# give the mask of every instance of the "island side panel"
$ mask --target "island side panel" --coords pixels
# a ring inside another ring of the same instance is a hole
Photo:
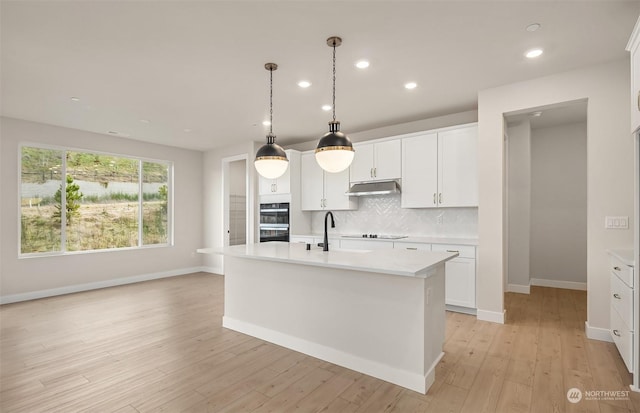
[[[400,385],[424,393],[427,369],[433,366],[435,349],[441,349],[444,338],[444,273],[439,284],[435,279],[428,282],[432,289],[429,307],[435,308],[438,302],[437,296],[441,296],[441,321],[435,321],[438,317],[431,314],[426,318],[425,300],[427,279],[302,265],[225,256],[225,305],[224,326]],[[426,345],[425,340],[439,342]]]
[[[425,388],[428,389],[433,383],[435,379],[435,370],[437,363],[441,360],[444,355],[443,348],[445,337],[446,317],[445,308],[445,264],[443,262],[435,268],[435,274],[429,277],[425,281],[425,288],[424,292],[425,296],[424,317],[424,356]]]

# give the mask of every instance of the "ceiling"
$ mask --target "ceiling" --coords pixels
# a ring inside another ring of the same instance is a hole
[[[263,64],[273,61],[280,66],[274,73],[274,132],[283,145],[316,139],[326,132],[331,113],[320,108],[331,101],[331,50],[325,42],[330,35],[342,36],[343,44],[337,48],[337,117],[346,133],[475,109],[479,90],[626,57],[625,47],[640,10],[639,1],[352,1],[68,1],[1,1],[1,115],[105,134],[198,150],[204,150],[250,141],[263,141],[268,129],[261,122],[269,117],[269,74]],[[525,50],[541,46],[545,53],[536,60],[523,57]],[[363,70],[353,66],[358,59],[369,59],[370,67]],[[524,29],[531,23],[540,23],[542,28],[532,33]],[[304,90],[296,85],[303,78],[313,84]],[[419,86],[409,91],[402,86],[412,80]]]

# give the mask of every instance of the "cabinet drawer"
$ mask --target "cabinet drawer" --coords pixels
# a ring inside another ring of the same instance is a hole
[[[394,242],[394,248],[397,249],[416,250],[431,251],[431,244],[420,243],[404,242]]]
[[[611,271],[617,275],[622,281],[630,287],[634,288],[633,278],[633,274],[634,268],[629,266],[625,264],[616,257],[614,256],[610,256]]]
[[[462,245],[444,244],[432,244],[431,250],[435,252],[447,251],[452,252],[459,252],[459,258],[471,258],[475,259],[475,246]]]
[[[611,308],[610,317],[610,323],[611,335],[626,366],[629,372],[633,373],[633,342],[634,338],[632,332],[628,330],[618,312]]]
[[[610,284],[611,294],[610,298],[611,302],[612,311],[617,311],[628,330],[633,330],[633,324],[634,320],[633,311],[633,290],[618,278],[615,274],[611,274],[611,279]]]
[[[373,250],[380,249],[389,249],[393,248],[393,242],[387,241],[377,241],[357,240],[349,240],[342,239],[340,242],[340,248],[349,249]]]

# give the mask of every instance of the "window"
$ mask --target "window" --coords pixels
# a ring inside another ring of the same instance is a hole
[[[168,245],[170,238],[170,201],[170,176],[172,168],[170,162],[146,160],[89,152],[22,146],[21,151],[21,226],[21,254],[58,253],[139,247],[150,245]]]

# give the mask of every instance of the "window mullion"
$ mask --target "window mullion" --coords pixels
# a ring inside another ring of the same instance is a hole
[[[62,157],[61,168],[61,204],[60,218],[61,226],[61,250],[63,253],[67,251],[66,244],[66,239],[67,233],[66,229],[67,225],[66,202],[67,184],[66,180],[67,166],[67,151],[63,151]]]
[[[142,164],[143,166],[143,161],[138,159],[138,170],[139,180],[138,185],[139,183],[138,194],[139,201],[138,216],[138,245],[139,247],[143,245],[143,169]]]

